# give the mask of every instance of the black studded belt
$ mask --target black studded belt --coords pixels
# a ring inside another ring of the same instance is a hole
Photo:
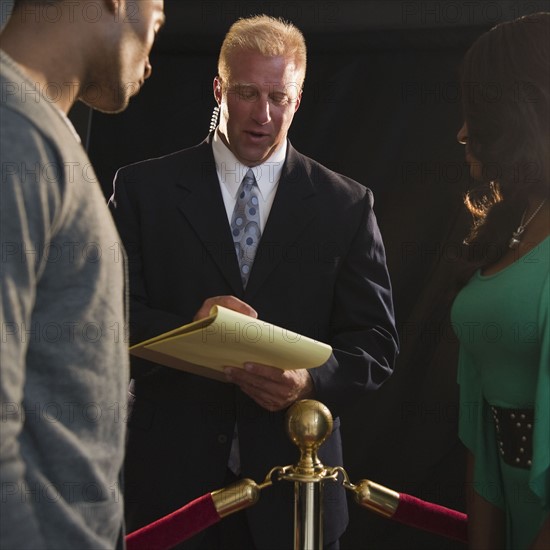
[[[526,469],[530,469],[532,463],[533,441],[534,409],[511,409],[498,407],[490,405],[495,425],[498,448],[503,461],[512,466]]]

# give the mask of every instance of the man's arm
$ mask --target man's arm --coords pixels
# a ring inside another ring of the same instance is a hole
[[[334,290],[334,301],[331,319],[331,344],[335,352],[325,365],[309,371],[314,383],[316,398],[328,405],[337,409],[365,392],[377,389],[392,373],[398,350],[398,337],[395,323],[391,285],[387,269],[384,246],[374,213],[372,194],[368,189],[362,204],[363,210],[360,222],[346,254],[342,259]]]
[[[183,325],[191,321],[180,316],[166,311],[150,307],[147,294],[143,273],[141,234],[137,205],[133,203],[127,188],[128,183],[125,181],[126,173],[122,168],[115,177],[113,194],[109,201],[109,206],[127,256],[130,287],[130,334],[131,344],[135,344]]]
[[[26,358],[29,339],[25,331],[31,330],[33,309],[36,298],[39,275],[43,252],[46,248],[46,233],[52,229],[52,219],[59,205],[59,196],[49,181],[23,181],[21,174],[28,169],[34,169],[49,165],[53,160],[42,156],[38,151],[44,152],[44,145],[39,137],[29,131],[24,143],[20,129],[15,136],[10,131],[9,115],[2,120],[0,144],[2,170],[0,214],[3,255],[0,265],[1,295],[0,325],[2,329],[0,384],[0,421],[1,427],[0,450],[0,541],[4,548],[44,548],[45,544],[33,506],[33,493],[26,483],[27,462],[21,451],[19,440],[24,428],[24,413],[26,374]]]
[[[315,398],[329,405],[335,411],[355,396],[379,387],[391,374],[397,353],[398,341],[394,318],[390,281],[385,262],[385,254],[381,236],[372,209],[372,196],[369,191],[364,199],[363,214],[353,239],[340,267],[334,291],[334,303],[331,320],[332,333],[330,343],[335,351],[324,365],[309,371],[303,370],[285,371],[264,365],[246,364],[244,370],[231,368],[225,369],[228,380],[239,385],[244,392],[261,406],[271,411],[282,410],[298,399]]]

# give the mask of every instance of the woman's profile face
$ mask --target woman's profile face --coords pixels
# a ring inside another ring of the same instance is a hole
[[[465,121],[457,134],[457,141],[461,144],[465,145],[465,159],[469,167],[471,177],[478,181],[482,181],[482,166],[479,160],[476,159],[472,154],[469,147],[468,140],[468,127]]]

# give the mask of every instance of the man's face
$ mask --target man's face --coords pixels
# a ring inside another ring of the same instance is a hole
[[[223,82],[218,76],[214,80],[214,95],[221,108],[219,129],[222,139],[240,162],[247,166],[255,166],[265,162],[286,138],[295,113],[300,105],[301,98],[300,73],[297,69],[294,60],[280,56],[267,57],[255,51],[243,50],[232,54],[229,60],[229,82]]]
[[[149,59],[149,55],[155,40],[156,35],[164,23],[164,0],[127,0],[120,4],[121,8],[120,12],[112,14],[111,33],[102,50],[102,57],[94,66],[82,88],[83,92],[81,99],[94,108],[106,112],[120,112],[126,108],[131,97],[137,94],[152,71]]]

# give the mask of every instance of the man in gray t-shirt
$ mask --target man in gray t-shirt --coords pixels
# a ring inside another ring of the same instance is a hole
[[[151,72],[148,56],[156,33],[164,21],[163,0],[106,2],[97,3],[99,18],[92,23],[86,15],[87,2],[19,0],[0,37],[0,191],[1,279],[0,462],[0,544],[3,549],[37,549],[114,548],[123,538],[123,504],[118,481],[123,461],[125,429],[119,413],[125,402],[128,377],[127,345],[125,340],[124,253],[90,162],[66,114],[77,99],[105,112],[121,112]],[[130,18],[118,12],[127,9],[139,16]]]

